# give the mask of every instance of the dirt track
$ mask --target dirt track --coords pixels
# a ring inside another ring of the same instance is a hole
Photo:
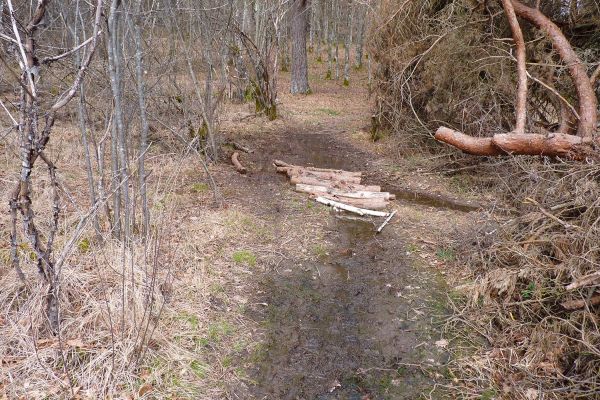
[[[462,213],[400,200],[395,206],[399,211],[398,217],[379,235],[374,234],[378,220],[370,221],[324,212],[318,224],[324,235],[322,247],[310,250],[316,253],[311,261],[285,257],[277,265],[254,277],[255,293],[250,302],[266,306],[249,309],[247,316],[264,329],[262,347],[249,375],[255,383],[242,391],[233,390],[240,398],[297,399],[415,399],[430,392],[443,373],[443,365],[447,357],[440,343],[439,323],[444,312],[446,293],[443,277],[433,269],[423,267],[423,254],[417,238],[422,230],[411,224],[411,213],[425,211],[438,216],[462,217]],[[242,206],[251,200],[253,212],[275,227],[302,224],[306,214],[311,214],[314,206],[303,194],[294,193],[284,176],[276,174],[271,162],[278,157],[295,164],[368,171],[375,155],[354,147],[336,132],[306,132],[289,130],[263,139],[253,138],[257,152],[244,156],[251,169],[249,176],[235,176],[230,184],[238,186],[240,195],[235,202]],[[305,207],[289,208],[289,197],[299,202],[307,202]],[[299,245],[292,242],[283,247]]]

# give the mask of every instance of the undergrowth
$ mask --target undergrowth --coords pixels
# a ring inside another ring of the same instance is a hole
[[[498,225],[482,225],[462,248],[460,262],[469,268],[474,283],[460,287],[467,298],[462,306],[457,306],[449,325],[467,327],[475,343],[470,352],[456,355],[453,365],[457,390],[483,396],[490,385],[504,398],[531,399],[597,398],[600,391],[600,337],[599,322],[600,249],[598,245],[600,214],[599,166],[553,162],[521,161],[519,167],[505,176],[506,197],[515,208],[514,215]]]

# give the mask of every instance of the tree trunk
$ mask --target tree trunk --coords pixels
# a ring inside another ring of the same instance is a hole
[[[359,26],[356,43],[355,66],[358,69],[362,68],[363,64],[364,42],[364,38],[366,23],[367,14],[366,9],[363,13],[361,6],[361,11],[359,12],[358,21]]]
[[[518,83],[516,104],[515,108],[516,118],[516,125],[514,131],[518,133],[524,133],[525,129],[527,112],[527,81],[526,58],[526,52],[524,38],[513,6],[511,0],[502,0],[506,16],[507,16],[512,33],[516,48],[516,52],[518,75]]]
[[[291,94],[307,94],[310,90],[308,82],[308,67],[306,43],[306,38],[308,23],[309,0],[295,0],[293,7],[292,26],[292,49],[291,72]]]

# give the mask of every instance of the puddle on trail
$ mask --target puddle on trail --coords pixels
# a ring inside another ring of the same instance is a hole
[[[428,193],[423,191],[397,187],[384,187],[384,190],[396,195],[396,200],[404,201],[409,203],[422,205],[430,207],[447,209],[464,212],[477,211],[482,209],[482,205],[475,202],[455,199],[449,197],[441,194]]]
[[[310,265],[293,264],[281,265],[280,272],[265,279],[263,283],[268,308],[263,316],[263,325],[269,333],[257,357],[255,397],[270,399],[315,399],[322,400],[345,399],[416,399],[432,390],[435,381],[417,365],[434,370],[442,368],[446,355],[433,344],[439,337],[435,320],[443,311],[443,283],[438,279],[412,266],[406,258],[403,244],[393,235],[375,236],[374,224],[367,222],[341,220],[332,216],[329,222],[337,246]]]

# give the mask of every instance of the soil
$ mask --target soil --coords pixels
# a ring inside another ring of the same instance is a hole
[[[448,290],[445,281],[445,263],[453,257],[452,251],[444,247],[449,241],[440,239],[478,215],[479,203],[470,199],[460,199],[438,186],[439,191],[416,189],[423,177],[412,177],[410,182],[389,178],[384,167],[392,162],[366,146],[364,130],[355,135],[368,120],[368,109],[363,105],[358,114],[351,112],[330,116],[323,122],[315,122],[302,117],[315,109],[296,103],[280,125],[266,134],[252,132],[234,135],[230,139],[242,141],[256,151],[241,155],[249,175],[230,174],[227,186],[228,200],[232,206],[247,209],[274,228],[276,236],[285,235],[284,230],[308,228],[307,234],[316,238],[311,257],[296,257],[285,253],[306,245],[291,239],[279,244],[282,257],[262,273],[253,275],[250,304],[259,304],[246,310],[245,317],[255,321],[261,339],[259,349],[241,361],[248,366],[249,383],[229,388],[230,396],[236,398],[281,399],[393,399],[442,398],[444,393],[434,388],[446,379],[444,366],[448,359],[441,330]],[[330,212],[308,199],[306,195],[294,192],[285,175],[277,174],[272,164],[273,159],[281,159],[292,164],[367,172],[367,183],[380,185],[399,196],[393,207],[399,213],[379,236],[375,232],[382,219],[366,219]],[[334,104],[344,93],[335,88],[318,95]],[[315,221],[313,209],[320,213]],[[306,204],[291,208],[290,204]]]
[[[445,287],[442,279],[430,272],[419,271],[406,256],[406,240],[389,227],[382,236],[374,233],[378,222],[332,214],[326,217],[327,237],[335,245],[313,262],[305,263],[293,259],[284,261],[276,271],[258,277],[258,295],[251,301],[270,305],[250,314],[251,318],[267,326],[263,357],[251,374],[257,383],[250,391],[255,398],[288,399],[355,399],[380,398],[413,399],[432,389],[433,375],[446,360],[444,351],[430,344],[438,334],[435,320],[442,315],[432,315],[432,309],[444,301]],[[271,163],[274,158],[282,158],[294,164],[359,171],[367,169],[368,155],[326,132],[310,133],[289,131],[260,146],[260,152],[252,164],[261,166],[247,181],[247,186],[260,189],[251,195],[258,207],[257,213],[277,216],[269,222],[277,226],[288,214],[277,211],[277,203],[272,201],[273,193],[292,190],[283,177],[276,175]],[[261,198],[261,193],[270,193],[269,199]],[[264,191],[265,186],[270,184],[273,190]],[[422,369],[430,369],[426,375]]]

